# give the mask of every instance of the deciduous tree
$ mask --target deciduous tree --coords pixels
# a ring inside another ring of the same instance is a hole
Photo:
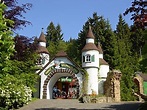
[[[20,5],[18,5],[18,0],[1,0],[1,2],[5,2],[4,3],[7,7],[4,11],[5,18],[12,20],[14,22],[13,27],[11,24],[7,23],[7,26],[10,27],[15,31],[17,29],[22,29],[22,26],[24,26],[24,27],[29,24],[31,24],[31,22],[27,21],[23,15],[23,13],[26,13],[28,9],[29,11],[32,6],[32,5],[31,3],[27,3]]]
[[[145,28],[147,25],[147,8],[146,10],[147,5],[147,1],[145,0],[135,0],[132,2],[132,6],[126,9],[126,12],[125,10],[124,15],[126,15],[130,13],[131,13],[132,17],[131,16],[131,20],[135,21],[134,22],[137,26],[138,27]]]

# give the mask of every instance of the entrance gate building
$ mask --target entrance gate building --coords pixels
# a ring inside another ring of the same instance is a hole
[[[41,69],[43,70],[38,72],[38,73],[41,77],[40,91],[43,91],[41,92],[40,93],[40,98],[43,99],[50,99],[54,98],[53,95],[53,89],[55,85],[59,91],[62,92],[66,92],[66,98],[69,98],[69,91],[71,87],[76,91],[76,95],[78,98],[82,85],[82,76],[83,76],[81,72],[80,72],[78,67],[70,60],[64,52],[60,52],[57,54],[63,54],[60,56],[56,55],[54,59],[43,68]],[[65,82],[67,83],[65,86]],[[61,97],[61,98],[63,97],[59,96],[57,97]],[[67,81],[70,80],[72,81]]]
[[[82,56],[81,66],[79,66],[74,62],[70,59],[64,51],[59,51],[61,52],[57,53],[53,59],[50,59],[49,53],[46,47],[46,41],[45,36],[42,32],[38,40],[38,47],[36,51],[40,56],[37,65],[42,68],[36,72],[40,77],[39,86],[37,86],[39,91],[38,94],[41,100],[42,99],[63,98],[75,98],[79,96],[81,94],[82,88],[86,90],[84,94],[90,95],[94,94],[98,95],[99,94],[104,94],[104,89],[103,87],[107,77],[107,73],[109,72],[109,65],[103,58],[103,52],[100,43],[96,46],[94,40],[95,38],[92,31],[91,27],[90,26],[86,37],[86,43],[82,50],[81,51],[81,58]],[[87,81],[87,83],[86,87],[82,87],[85,75],[86,76],[88,76],[86,83]],[[73,96],[71,95],[74,94]]]

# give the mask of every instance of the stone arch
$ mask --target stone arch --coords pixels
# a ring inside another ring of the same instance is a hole
[[[137,86],[139,91],[138,92],[142,94],[143,94],[143,82],[142,78],[138,75],[139,76],[134,77],[134,82]]]
[[[67,73],[71,75],[75,80],[76,82],[77,92],[77,96],[79,96],[79,81],[75,75],[75,73],[70,69],[54,69],[54,71],[53,69],[44,81],[43,90],[42,100],[43,99],[47,99],[47,87],[48,83],[53,76],[57,73]]]

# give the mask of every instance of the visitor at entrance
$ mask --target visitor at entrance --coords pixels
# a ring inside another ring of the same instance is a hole
[[[57,97],[60,98],[61,96],[61,91],[58,87],[57,89]]]
[[[68,98],[72,98],[73,93],[73,89],[70,87],[68,91]]]
[[[65,91],[63,91],[61,92],[61,96],[63,99],[67,99],[67,95]]]
[[[55,85],[53,88],[53,98],[57,98],[57,87]]]

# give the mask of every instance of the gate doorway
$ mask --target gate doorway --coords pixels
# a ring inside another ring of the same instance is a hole
[[[77,98],[77,84],[76,79],[75,79],[70,76],[65,76],[67,77],[62,77],[58,79],[53,88],[53,92],[52,95],[53,99],[60,99],[58,98],[63,99],[73,99]]]

